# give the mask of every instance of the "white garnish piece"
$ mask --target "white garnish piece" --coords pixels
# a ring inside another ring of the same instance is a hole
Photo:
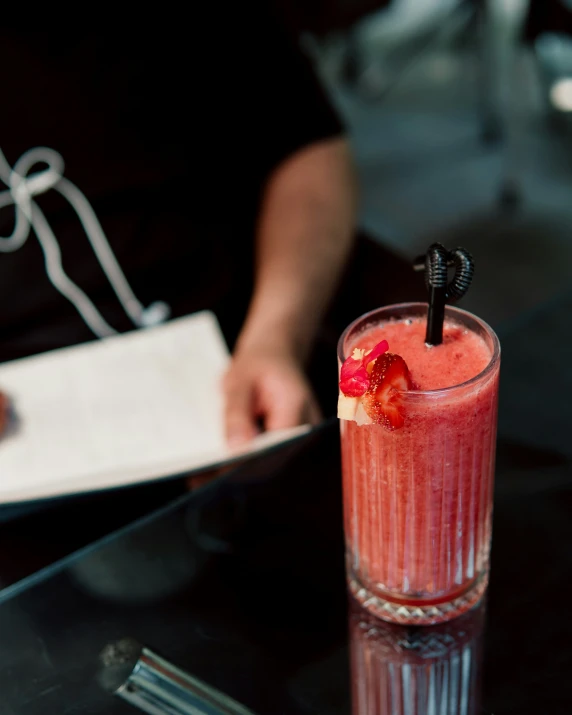
[[[365,410],[361,401],[360,400],[355,413],[355,420],[359,427],[360,426],[372,424],[372,420],[367,414]]]
[[[338,400],[338,408],[337,415],[339,419],[348,420],[355,420],[355,416],[359,401],[359,398],[347,396],[340,392]]]
[[[337,415],[339,419],[351,421],[355,421],[359,426],[368,424],[372,424],[372,420],[367,414],[364,408],[360,397],[353,397],[347,396],[340,392],[338,400],[338,408]]]

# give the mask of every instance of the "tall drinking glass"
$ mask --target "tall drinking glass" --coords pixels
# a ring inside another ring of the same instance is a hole
[[[478,335],[491,356],[485,368],[461,384],[434,390],[411,390],[400,394],[405,420],[403,426],[392,431],[379,424],[358,424],[352,421],[341,420],[341,437],[347,572],[350,589],[363,606],[383,619],[397,623],[426,625],[450,620],[468,610],[481,600],[488,583],[500,360],[500,347],[496,335],[487,324],[466,311],[447,307],[445,321]],[[385,307],[362,316],[346,329],[339,341],[338,358],[340,365],[359,343],[360,336],[372,330],[382,329],[385,324],[419,320],[426,318],[427,306],[421,302]],[[432,352],[432,359],[442,361],[443,371],[455,356],[449,349]]]

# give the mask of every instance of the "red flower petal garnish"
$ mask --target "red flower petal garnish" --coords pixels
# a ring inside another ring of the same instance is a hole
[[[347,396],[352,397],[359,397],[365,394],[370,385],[370,375],[366,367],[377,358],[388,350],[388,344],[385,339],[379,343],[367,354],[358,359],[350,357],[345,360],[341,368],[339,386],[342,393]]]
[[[371,352],[364,356],[364,361],[366,366],[370,364],[374,360],[381,355],[388,351],[389,347],[387,340],[383,340],[376,345],[375,345]]]
[[[368,389],[370,380],[366,368],[363,363],[363,359],[356,360],[350,356],[344,362],[341,369],[339,386],[341,390],[346,396],[357,397],[363,395]]]

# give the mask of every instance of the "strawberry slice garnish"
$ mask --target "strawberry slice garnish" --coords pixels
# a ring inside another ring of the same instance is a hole
[[[373,422],[383,425],[388,430],[400,429],[404,424],[405,418],[401,393],[414,388],[408,367],[402,357],[392,353],[387,352],[377,358],[370,376],[370,384],[362,399],[364,409]]]

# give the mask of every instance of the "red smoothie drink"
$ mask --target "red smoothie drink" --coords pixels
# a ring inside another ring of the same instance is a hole
[[[408,304],[378,310],[350,325],[340,340],[340,362],[347,361],[357,377],[349,381],[354,387],[363,378],[368,383],[368,390],[348,388],[342,371],[340,408],[346,545],[350,588],[360,603],[380,617],[398,623],[430,624],[446,621],[472,608],[481,598],[487,586],[490,543],[500,355],[497,337],[485,323],[464,311],[447,307],[442,344],[431,348],[425,345],[426,305]],[[355,372],[361,360],[368,374]],[[368,363],[368,350],[378,357]]]

